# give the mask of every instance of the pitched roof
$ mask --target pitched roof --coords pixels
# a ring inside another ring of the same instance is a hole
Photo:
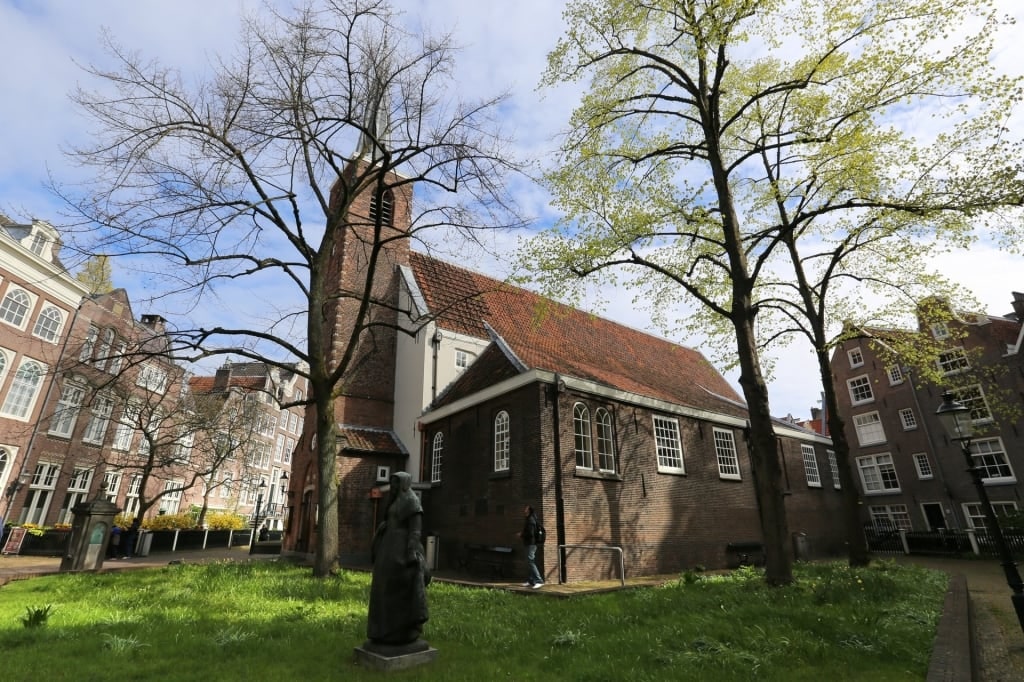
[[[405,456],[407,454],[400,444],[394,433],[389,430],[349,426],[340,426],[338,432],[341,450],[348,454],[362,453]]]
[[[417,252],[410,252],[410,264],[427,305],[440,328],[487,339],[487,324],[497,333],[519,360],[529,368],[559,373],[676,404],[719,411],[725,403],[718,396],[730,401],[743,402],[741,398],[709,361],[698,351],[553,301],[531,292]]]

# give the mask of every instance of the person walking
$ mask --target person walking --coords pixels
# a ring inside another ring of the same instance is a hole
[[[532,506],[527,505],[524,510],[525,516],[523,530],[518,533],[525,547],[528,571],[527,580],[522,586],[537,589],[543,586],[544,582],[535,562],[540,524]]]

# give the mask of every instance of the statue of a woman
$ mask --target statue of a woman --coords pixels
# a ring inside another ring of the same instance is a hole
[[[397,472],[390,477],[390,492],[384,520],[376,530],[372,550],[373,572],[368,617],[367,635],[370,643],[381,645],[406,645],[417,641],[428,618],[425,588],[431,580],[421,545],[422,509],[419,499],[411,489],[411,475],[405,472]]]

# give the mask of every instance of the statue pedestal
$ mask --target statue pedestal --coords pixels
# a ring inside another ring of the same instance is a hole
[[[364,667],[386,672],[411,668],[430,663],[437,657],[438,651],[430,646],[426,641],[421,639],[405,645],[388,645],[378,644],[368,641],[354,650],[357,662]]]

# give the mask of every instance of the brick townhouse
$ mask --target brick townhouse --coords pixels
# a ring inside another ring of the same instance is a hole
[[[1023,488],[1017,474],[1024,471],[1024,358],[1020,352],[1024,333],[1024,294],[1013,292],[1013,312],[1003,316],[950,313],[951,321],[916,330],[862,329],[836,349],[831,364],[863,500],[864,522],[876,529],[937,530],[984,527],[982,510],[959,443],[951,442],[935,416],[945,390],[952,390],[955,398],[969,408],[977,434],[970,444],[974,465],[983,469],[983,480],[997,515],[1021,509]],[[942,381],[926,382],[917,368],[893,358],[886,340],[895,334],[928,336],[944,345],[936,360]]]

